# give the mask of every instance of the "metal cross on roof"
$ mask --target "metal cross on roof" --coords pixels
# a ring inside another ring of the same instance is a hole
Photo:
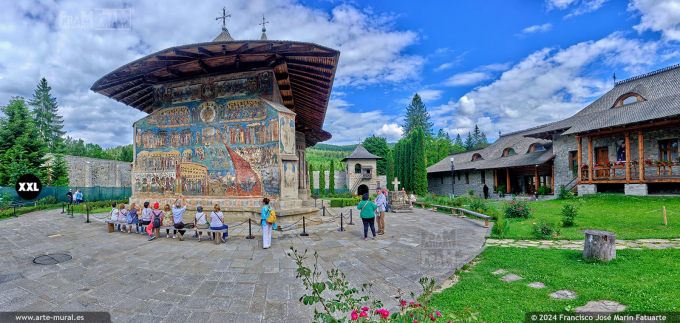
[[[221,18],[222,22],[223,26],[222,25],[222,30],[227,30],[226,25],[226,18],[231,17],[231,15],[226,13],[226,7],[223,7],[223,15],[219,17],[216,18],[216,20],[220,20]]]
[[[269,23],[269,22],[265,20],[265,16],[263,15],[262,19],[262,23],[258,24],[262,26],[262,32],[266,32],[266,24]]]

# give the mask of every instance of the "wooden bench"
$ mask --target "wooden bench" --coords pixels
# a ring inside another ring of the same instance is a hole
[[[456,208],[457,211],[459,215],[463,214],[473,216],[484,220],[484,227],[487,228],[489,227],[489,221],[493,218],[490,216],[486,215],[476,212],[461,208]]]
[[[446,209],[450,210],[452,214],[455,214],[456,208],[454,207],[439,205],[431,205],[432,209],[432,211],[436,211],[435,212],[439,209]]]
[[[208,229],[207,231],[210,236],[212,237],[215,244],[220,244],[221,242],[222,234],[226,233],[229,231],[226,229],[216,230]],[[213,236],[214,233],[214,238]]]
[[[130,224],[129,224],[125,221],[117,221],[107,220],[105,221],[107,224],[108,232],[111,233],[115,231],[115,226],[118,225],[125,226],[132,225]]]
[[[426,209],[428,204],[427,204],[423,202],[420,202],[416,201],[411,203],[415,206],[417,206],[415,205],[422,207],[420,208]]]

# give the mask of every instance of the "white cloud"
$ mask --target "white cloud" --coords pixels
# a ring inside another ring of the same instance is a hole
[[[576,0],[546,0],[549,9],[554,9],[552,8],[563,10],[561,9],[566,9],[567,7],[576,2],[578,1]]]
[[[471,71],[469,72],[465,72],[456,74],[450,77],[445,81],[444,80],[444,85],[451,86],[467,86],[476,84],[489,79],[493,77],[489,74],[484,72],[476,71]]]
[[[546,32],[553,28],[551,23],[544,23],[546,24],[537,25],[533,25],[525,28],[520,32],[523,34],[529,34]]]
[[[350,111],[351,104],[341,99],[331,99],[327,112],[324,127],[328,131],[334,136],[329,142],[333,144],[348,144],[357,143],[374,134],[385,137],[388,141],[394,141],[399,139],[401,135],[398,130],[400,118],[395,115],[388,115],[379,110],[374,110],[359,112]]]
[[[658,54],[659,48],[657,43],[624,38],[621,34],[616,33],[596,41],[582,42],[560,50],[548,48],[536,51],[513,66],[492,83],[475,89],[467,93],[456,103],[438,106],[430,113],[447,122],[441,122],[438,126],[451,130],[451,133],[460,133],[469,129],[471,121],[486,124],[480,127],[488,134],[496,134],[499,130],[504,133],[515,131],[558,120],[571,115],[583,107],[590,101],[613,86],[609,78],[610,70],[621,69],[634,73],[638,69],[649,68],[650,64],[659,64]],[[464,114],[463,105],[474,103],[474,114]],[[601,70],[593,67],[601,66]]]
[[[403,134],[403,128],[395,123],[391,123],[389,124],[383,124],[381,128],[376,131],[374,135],[384,137],[389,141],[395,141],[401,138]]]
[[[464,95],[460,98],[458,103],[460,108],[459,110],[461,113],[469,115],[474,113],[476,109],[476,105],[474,99],[470,98],[469,97]]]
[[[647,30],[661,32],[665,40],[680,41],[680,0],[634,0],[629,3],[629,11],[639,12],[641,19],[640,23],[634,27],[639,33]]]
[[[442,96],[443,92],[444,91],[438,90],[429,89],[425,89],[417,92],[423,102],[426,103],[438,100]]]
[[[47,78],[59,102],[68,134],[94,142],[106,147],[130,143],[132,139],[131,123],[143,114],[103,96],[88,91],[92,83],[109,72],[133,60],[168,47],[212,40],[219,32],[219,24],[212,18],[219,14],[224,3],[216,0],[201,2],[200,6],[182,0],[169,0],[160,5],[150,0],[130,2],[113,0],[104,4],[99,1],[84,0],[79,1],[45,2],[14,1],[6,3],[0,13],[0,106],[16,95],[29,98],[42,75]],[[340,50],[341,54],[334,85],[342,90],[374,83],[397,83],[417,79],[425,59],[417,55],[405,54],[405,50],[418,42],[418,35],[412,31],[394,29],[394,15],[381,15],[346,4],[340,4],[327,11],[310,8],[295,0],[237,0],[227,3],[233,17],[228,20],[228,28],[235,39],[259,39],[260,29],[258,19],[264,14],[270,22],[267,33],[270,39],[276,39],[312,42]],[[110,8],[129,8],[131,17],[129,28],[106,30],[92,28],[92,22],[96,23]]]
[[[569,18],[596,11],[602,7],[608,0],[546,0],[548,10],[558,9],[556,10],[563,10],[568,8],[572,8],[571,12],[564,17]]]

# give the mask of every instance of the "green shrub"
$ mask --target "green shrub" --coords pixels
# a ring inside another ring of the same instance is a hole
[[[513,200],[507,203],[505,207],[504,214],[506,218],[525,218],[525,219],[530,217],[530,209],[526,201],[513,199]]]
[[[496,220],[492,228],[492,234],[500,238],[501,238],[505,237],[508,233],[510,228],[508,222],[505,218],[503,214],[498,214],[496,218]]]
[[[40,205],[53,204],[57,204],[58,202],[55,196],[49,195],[50,196],[46,196],[38,200],[37,203]]]
[[[560,185],[557,196],[558,199],[570,199],[574,197],[574,193],[570,190],[566,189],[567,188],[563,185]]]
[[[468,191],[468,195],[471,196],[475,196],[475,191],[473,189],[469,189]]]
[[[4,193],[0,194],[0,209],[3,209],[9,207],[12,201],[12,196],[8,193]]]
[[[571,204],[565,204],[562,209],[562,226],[565,227],[571,227],[575,225],[575,218],[576,218],[578,214],[578,210],[576,206]]]
[[[472,198],[469,204],[469,210],[481,213],[486,213],[489,209],[488,205],[483,199],[479,198]]]
[[[546,195],[550,194],[551,190],[552,189],[548,186],[542,185],[544,186],[540,186],[537,191],[538,195]]]
[[[535,238],[540,239],[549,239],[556,238],[560,232],[558,228],[554,225],[550,223],[543,221],[539,221],[538,223],[534,223],[532,229],[532,233]]]
[[[499,194],[504,194],[506,191],[506,186],[504,185],[499,185],[498,187],[497,185],[496,192]]]
[[[360,198],[356,197],[354,198],[331,198],[330,201],[330,207],[341,207],[354,206],[358,204],[360,200]]]

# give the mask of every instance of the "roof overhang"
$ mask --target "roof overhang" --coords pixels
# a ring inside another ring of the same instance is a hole
[[[340,53],[339,51],[311,43],[287,41],[254,40],[256,41],[232,41],[199,43],[168,48],[129,63],[107,74],[92,85],[91,90],[147,113],[153,112],[153,86],[166,83],[207,76],[268,69],[273,71],[285,106],[297,114],[296,130],[305,133],[307,144],[312,145],[331,138],[331,134],[322,129]]]

